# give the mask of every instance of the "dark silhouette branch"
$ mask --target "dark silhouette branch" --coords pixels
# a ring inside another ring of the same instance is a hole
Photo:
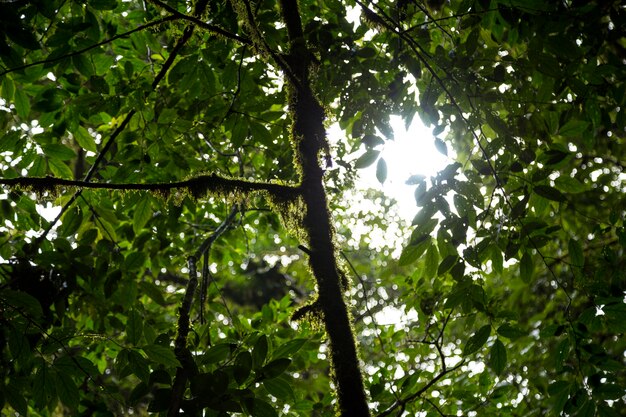
[[[442,378],[448,374],[458,369],[466,363],[462,361],[454,367],[447,369],[443,370],[427,383],[420,389],[414,393],[401,400],[397,401],[388,408],[388,409],[377,415],[377,417],[383,417],[389,415],[399,408],[401,412],[399,414],[400,416],[408,404],[412,402],[418,398],[432,387]]]
[[[198,176],[187,180],[167,183],[101,183],[85,181],[63,179],[54,177],[34,177],[0,178],[0,185],[12,187],[22,187],[38,192],[53,191],[59,187],[76,187],[81,189],[95,189],[135,191],[149,191],[161,194],[167,195],[173,190],[186,190],[193,196],[197,198],[209,194],[236,194],[258,192],[266,192],[273,196],[280,198],[281,200],[295,198],[299,195],[300,191],[298,187],[266,182],[256,182],[238,179],[224,178],[215,174]]]
[[[148,0],[149,3],[152,3],[162,8],[170,13],[178,19],[189,21],[200,28],[216,35],[223,36],[223,37],[237,41],[245,45],[250,45],[252,44],[251,40],[236,34],[231,33],[216,25],[207,23],[194,16],[187,15],[178,11],[174,8],[159,0]]]

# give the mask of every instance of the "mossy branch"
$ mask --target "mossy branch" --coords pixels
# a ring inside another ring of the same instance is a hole
[[[233,33],[229,32],[222,28],[216,25],[207,23],[194,16],[187,15],[178,11],[174,8],[159,0],[148,0],[149,3],[152,3],[171,13],[173,17],[183,20],[187,20],[202,29],[219,36],[237,41],[245,45],[252,45],[252,41],[249,39]]]
[[[196,198],[211,194],[218,195],[239,195],[257,192],[264,192],[283,201],[297,198],[300,193],[299,187],[266,182],[258,182],[221,177],[215,174],[202,175],[182,181],[163,183],[100,183],[76,180],[71,180],[53,177],[34,177],[0,178],[0,185],[4,186],[30,189],[38,193],[47,192],[54,192],[61,187],[69,187],[83,189],[97,189],[131,191],[148,191],[167,196],[174,190],[186,191]]]

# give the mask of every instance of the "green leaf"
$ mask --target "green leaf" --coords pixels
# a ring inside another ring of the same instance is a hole
[[[126,257],[124,264],[124,269],[128,271],[133,271],[139,269],[143,267],[146,261],[146,254],[143,252],[139,252],[130,252]]]
[[[233,147],[237,148],[243,145],[248,135],[248,121],[246,117],[239,117],[236,122],[231,133],[231,141]]]
[[[171,402],[171,388],[158,388],[154,390],[152,399],[148,407],[148,412],[155,413],[164,411],[168,410]]]
[[[459,257],[456,255],[448,255],[442,261],[439,265],[437,272],[437,275],[440,276],[444,274],[453,267]]]
[[[20,89],[17,89],[14,94],[14,103],[17,115],[22,119],[27,120],[30,113],[30,101],[27,95]]]
[[[494,244],[490,246],[490,259],[492,263],[492,267],[494,271],[498,274],[503,274],[503,264],[504,262],[502,252],[500,248]]]
[[[439,264],[439,252],[436,245],[431,243],[426,253],[425,258],[424,277],[428,279],[435,277]]]
[[[240,385],[244,383],[250,374],[252,367],[252,355],[247,351],[242,351],[236,356],[234,364],[234,373],[235,381]]]
[[[355,161],[354,167],[357,169],[362,169],[367,167],[371,165],[379,158],[380,151],[371,149],[369,149]]]
[[[70,168],[63,161],[56,159],[48,159],[48,165],[51,171],[56,177],[64,179],[73,179],[73,174]]]
[[[280,358],[272,361],[262,368],[262,373],[265,378],[269,379],[277,377],[284,373],[291,363],[291,359],[285,358]]]
[[[550,186],[541,185],[537,185],[533,187],[533,191],[537,194],[549,200],[560,202],[566,201],[568,199],[560,191],[555,188]]]
[[[98,151],[96,143],[94,137],[89,133],[87,129],[82,126],[78,125],[76,129],[73,132],[73,136],[77,143],[84,149],[95,153]]]
[[[142,349],[146,354],[150,360],[159,364],[163,365],[167,367],[180,367],[181,365],[171,348],[159,345],[153,345],[155,344],[142,347]]]
[[[135,210],[133,216],[133,230],[137,235],[152,217],[152,204],[150,196],[146,193],[138,201],[135,206]]]
[[[258,398],[254,398],[252,404],[247,406],[249,413],[251,417],[278,417],[278,413],[275,408],[266,402]]]
[[[12,102],[15,92],[15,85],[13,81],[10,77],[10,75],[4,75],[0,84],[0,96],[7,102]]]
[[[74,381],[72,377],[66,374],[58,372],[54,372],[54,375],[56,383],[56,391],[60,400],[64,405],[73,410],[77,409],[80,401],[80,393],[78,387]]]
[[[82,224],[83,218],[82,212],[76,205],[65,212],[62,218],[62,225],[58,229],[58,235],[64,237],[73,236],[77,231]]]
[[[581,246],[579,242],[575,239],[571,238],[568,243],[568,248],[570,259],[571,265],[577,267],[581,268],[584,266],[585,262],[584,254]]]
[[[527,333],[522,330],[518,327],[514,326],[509,323],[504,323],[506,324],[501,325],[497,330],[498,335],[505,337],[511,340],[515,340],[521,337],[526,335]]]
[[[566,137],[579,137],[589,126],[589,122],[581,120],[572,119],[559,128],[559,134]]]
[[[252,358],[253,368],[256,369],[260,368],[264,363],[267,356],[268,350],[268,344],[267,335],[260,335],[255,344],[252,353]]]
[[[500,375],[503,371],[505,367],[507,362],[507,358],[506,349],[503,343],[497,338],[491,348],[489,360],[489,365],[496,375]]]
[[[28,404],[24,395],[14,384],[12,384],[9,378],[8,384],[3,387],[4,396],[9,405],[22,416],[28,416]]]
[[[141,292],[149,297],[153,301],[162,307],[165,307],[167,304],[163,296],[161,289],[151,282],[146,281],[142,281],[137,285],[139,285]]]
[[[405,266],[410,264],[416,261],[426,250],[430,241],[427,236],[427,239],[421,241],[415,244],[411,244],[405,247],[402,252],[398,261],[398,266]]]
[[[558,345],[553,352],[553,358],[555,369],[559,372],[563,370],[563,365],[565,361],[569,356],[570,348],[570,342],[568,338],[564,338]]]
[[[33,164],[29,170],[29,176],[34,177],[42,177],[46,174],[47,168],[47,163],[44,157],[37,156],[34,161]]]
[[[55,386],[56,382],[50,369],[43,363],[35,375],[33,383],[33,397],[36,407],[40,409],[43,409],[49,406],[57,397]]]
[[[275,397],[281,400],[286,401],[292,401],[296,398],[291,383],[282,377],[278,377],[271,379],[267,379],[263,381],[263,385],[268,392]]]
[[[529,283],[531,281],[534,269],[534,264],[533,260],[531,256],[528,252],[524,252],[524,253],[520,261],[520,277],[525,283]]]
[[[297,338],[280,345],[273,353],[272,358],[276,359],[279,358],[283,358],[291,355],[299,351],[304,345],[309,340],[302,338]]]
[[[231,345],[227,343],[220,343],[222,344],[217,344],[208,349],[205,353],[202,358],[202,362],[206,364],[210,364],[219,362],[223,361],[228,358],[231,352]]]
[[[30,318],[35,319],[42,317],[43,313],[40,302],[36,298],[25,292],[11,290],[5,288],[0,291],[0,300],[5,303],[13,309],[18,309],[29,316]]]
[[[143,319],[135,309],[132,309],[129,314],[126,326],[126,331],[128,342],[132,345],[137,345],[141,338],[143,330]]]
[[[46,157],[53,158],[65,161],[75,158],[77,155],[73,150],[64,145],[58,144],[50,144],[46,145],[43,145],[42,148]]]
[[[378,181],[382,184],[386,181],[387,175],[387,165],[384,159],[380,158],[378,161],[376,169],[376,177]]]
[[[469,338],[463,350],[463,356],[467,356],[472,354],[478,351],[486,342],[491,332],[491,325],[486,325],[481,328]]]
[[[565,176],[561,176],[555,179],[555,184],[556,188],[557,188],[563,192],[572,194],[579,193],[589,190],[587,186],[576,179],[571,177]]]

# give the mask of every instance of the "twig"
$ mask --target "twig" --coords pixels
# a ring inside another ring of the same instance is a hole
[[[171,21],[180,19],[180,17],[174,16],[167,16],[161,19],[147,23],[129,31],[114,36],[97,43],[69,53],[57,57],[53,57],[12,68],[7,69],[0,73],[1,76],[14,72],[29,68],[33,66],[51,63],[76,56],[88,51],[110,43],[118,39],[126,37],[136,32]]]
[[[155,4],[169,12],[178,19],[186,20],[214,34],[223,36],[230,39],[240,42],[246,45],[250,45],[252,44],[251,40],[236,34],[231,33],[220,27],[219,26],[207,23],[194,16],[187,15],[180,12],[174,8],[159,0],[148,0],[148,2]]]

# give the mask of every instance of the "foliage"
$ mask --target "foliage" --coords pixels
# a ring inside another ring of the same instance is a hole
[[[24,415],[156,415],[259,416],[332,415],[344,392],[334,393],[337,371],[328,337],[328,319],[293,322],[290,317],[304,305],[314,306],[320,281],[311,235],[329,230],[305,220],[312,207],[301,186],[311,168],[324,169],[325,193],[337,233],[327,252],[340,258],[342,280],[352,281],[344,293],[352,314],[369,406],[373,415],[531,415],[626,416],[625,194],[626,11],[618,0],[544,2],[509,0],[299,2],[305,45],[296,43],[284,9],[295,2],[208,1],[20,0],[2,3],[0,42],[0,171],[2,219],[0,285],[0,407]],[[394,222],[393,205],[371,189],[358,197],[382,203],[378,214],[349,212],[356,170],[372,166],[383,184],[387,175],[380,149],[393,138],[388,115],[400,114],[408,126],[416,116],[433,129],[435,145],[454,162],[430,178],[414,176],[416,215],[412,225],[401,224],[405,241],[399,259],[392,259],[393,247],[372,251],[367,244],[375,229],[384,230]],[[297,133],[311,114],[297,110],[305,86],[324,107],[326,128],[336,121],[346,134],[328,150],[320,139],[311,162],[299,144],[311,144]],[[391,313],[401,318],[394,324],[377,324]],[[52,221],[42,210],[54,208],[61,214]],[[354,222],[369,227],[360,237]]]

